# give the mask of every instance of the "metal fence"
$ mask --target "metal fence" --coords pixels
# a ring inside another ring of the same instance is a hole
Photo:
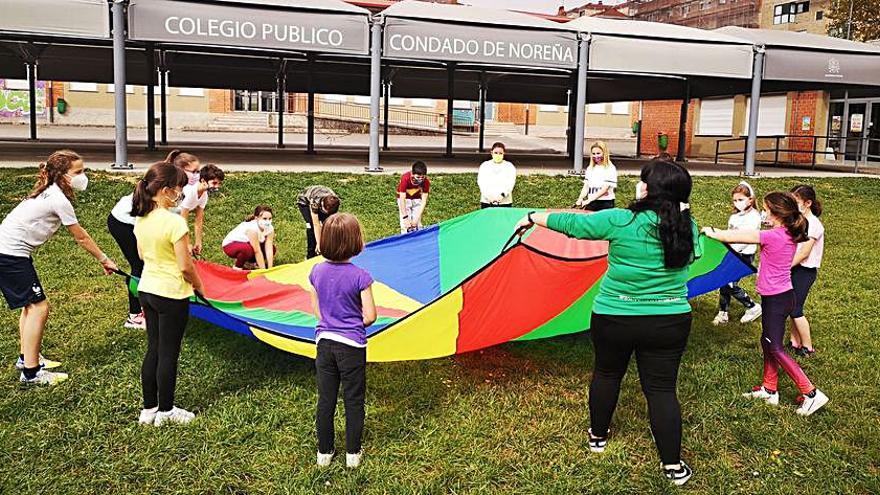
[[[796,159],[799,156],[809,155],[809,164],[812,169],[816,168],[818,155],[832,155],[829,164],[842,164],[846,166],[848,162],[853,162],[853,172],[858,172],[859,166],[867,166],[869,161],[876,162],[880,165],[880,138],[803,135],[760,136],[756,153],[756,163],[777,165],[781,163],[797,165],[807,163]],[[745,161],[747,137],[721,139],[716,141],[714,161],[717,165],[720,157],[734,155],[739,156]],[[722,143],[734,143],[741,144],[741,148],[722,150]],[[759,159],[758,155],[773,154],[773,160]],[[797,144],[804,141],[808,142],[808,146],[797,146]],[[772,142],[772,146],[761,146],[768,141]],[[824,142],[824,146],[819,146],[820,142]]]

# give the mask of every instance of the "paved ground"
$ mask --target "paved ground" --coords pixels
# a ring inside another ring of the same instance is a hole
[[[181,139],[172,146],[162,146],[159,151],[147,151],[141,130],[130,130],[129,160],[139,172],[150,164],[163,158],[171,148],[182,148],[198,154],[204,163],[213,162],[230,171],[257,171],[266,170],[296,172],[323,171],[362,173],[367,162],[366,135],[349,135],[348,140],[358,141],[348,145],[324,146],[317,140],[318,153],[311,155],[304,153],[305,136],[296,134],[287,136],[292,144],[283,150],[275,149],[273,141],[262,134],[248,133],[182,133],[174,137]],[[37,141],[26,141],[26,126],[0,126],[0,167],[26,167],[36,165],[54,150],[63,147],[73,147],[86,158],[87,166],[94,169],[109,169],[114,157],[113,130],[109,128],[75,128],[57,127],[41,130],[43,137]],[[489,154],[476,152],[476,141],[468,142],[469,137],[455,137],[455,157],[444,157],[445,140],[431,137],[391,136],[392,150],[381,153],[381,165],[386,173],[399,173],[408,169],[414,159],[424,159],[434,173],[472,173]],[[511,141],[511,151],[507,154],[522,174],[564,174],[570,170],[572,161],[556,150],[531,146],[526,140],[539,139],[520,135],[521,141]],[[764,176],[853,176],[850,168],[815,170],[804,168],[758,167],[758,174]],[[743,169],[741,164],[730,163],[717,165],[710,162],[690,161],[687,166],[693,175],[739,175]],[[616,165],[622,174],[637,174],[644,161],[625,158],[612,149]],[[865,177],[876,177],[880,169],[864,170],[875,175],[858,174]]]

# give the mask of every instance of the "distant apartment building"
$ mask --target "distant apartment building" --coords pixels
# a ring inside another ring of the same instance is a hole
[[[705,29],[714,29],[726,26],[737,26],[751,28],[757,28],[760,23],[761,0],[628,0],[619,8],[632,19],[681,25]]]

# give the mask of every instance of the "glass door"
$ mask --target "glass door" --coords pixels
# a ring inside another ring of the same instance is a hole
[[[871,105],[868,118],[867,131],[868,142],[867,143],[867,160],[869,161],[880,162],[880,102],[873,102]]]
[[[845,159],[858,161],[863,159],[864,154],[865,138],[867,135],[867,117],[866,113],[868,109],[867,103],[849,103],[849,111],[843,122],[844,127],[843,131],[846,138],[845,153]]]

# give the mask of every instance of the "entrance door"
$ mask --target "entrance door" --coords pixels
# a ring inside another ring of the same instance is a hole
[[[868,139],[867,148],[867,160],[870,161],[880,162],[880,102],[873,102],[871,105],[869,120],[867,124],[867,135]]]
[[[243,90],[235,90],[234,95],[234,111],[257,112],[268,112],[275,111],[276,107],[275,105],[276,95],[274,92],[267,92]]]
[[[843,134],[846,138],[846,160],[853,160],[858,161],[863,159],[865,150],[864,148],[866,143],[864,138],[867,136],[867,126],[868,122],[867,115],[868,107],[867,103],[849,103],[849,111],[843,122]]]

